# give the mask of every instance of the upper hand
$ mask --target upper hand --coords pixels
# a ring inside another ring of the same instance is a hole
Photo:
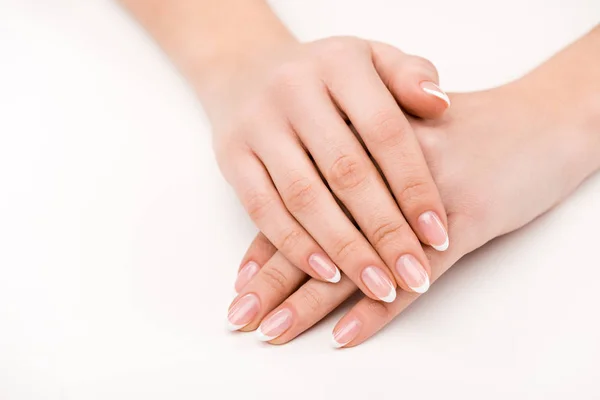
[[[389,46],[353,38],[332,38],[308,44],[293,44],[271,56],[256,67],[238,71],[239,79],[229,85],[230,99],[212,119],[215,132],[214,145],[219,165],[225,177],[234,188],[255,224],[288,260],[315,279],[336,282],[341,278],[338,267],[370,298],[391,302],[395,299],[397,283],[406,291],[423,292],[429,287],[430,267],[420,242],[442,251],[448,247],[446,212],[411,126],[398,105],[420,118],[441,116],[449,104],[447,97],[436,85],[438,78],[434,66],[424,59],[407,55]],[[358,226],[347,218],[337,201],[346,207]],[[356,128],[359,138],[355,137],[348,126],[348,121]],[[387,179],[388,188],[377,167]]]

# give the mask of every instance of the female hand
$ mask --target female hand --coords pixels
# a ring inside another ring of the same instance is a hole
[[[339,281],[340,273],[336,264],[370,297],[390,302],[395,298],[397,282],[406,290],[422,292],[429,287],[429,267],[418,240],[444,251],[449,245],[446,214],[413,132],[398,105],[417,117],[430,118],[440,116],[449,105],[447,96],[437,85],[437,72],[429,61],[402,53],[390,46],[353,38],[332,38],[304,44],[298,42],[264,0],[179,0],[152,2],[136,0],[120,0],[153,36],[193,85],[213,126],[215,134],[214,146],[222,172],[235,189],[255,223],[288,259],[312,277],[331,282]],[[349,210],[363,234],[343,214],[338,200]],[[365,150],[370,153],[388,180],[389,190]],[[359,140],[349,131],[348,120],[358,129]],[[409,271],[409,264],[418,270],[418,282]]]
[[[251,68],[247,66],[223,91],[230,94],[218,113],[213,113],[214,143],[218,161],[225,178],[234,188],[255,224],[288,260],[315,279],[338,283],[341,275],[336,265],[370,298],[391,302],[396,296],[396,282],[405,290],[423,293],[429,286],[429,266],[420,242],[428,244],[441,251],[448,247],[445,210],[416,138],[398,103],[411,113],[423,117],[437,117],[449,106],[446,95],[437,87],[437,73],[432,64],[421,58],[407,55],[387,45],[351,38],[331,38],[308,44],[294,43]],[[344,214],[337,200],[347,208],[361,231]],[[347,120],[358,130],[359,139],[351,132]],[[388,188],[376,167],[387,177]],[[255,263],[246,267],[255,271]]]
[[[560,97],[551,92],[561,90],[544,84],[540,76],[547,75],[554,81],[556,73],[547,67],[526,80],[485,92],[452,96],[453,108],[439,122],[411,121],[448,211],[449,229],[454,239],[452,249],[444,254],[426,250],[432,266],[432,279],[436,279],[460,258],[494,238],[519,228],[550,208],[572,191],[585,177],[600,167],[600,137],[597,133],[600,123],[597,112],[599,100],[593,96],[572,96],[573,106],[566,109]],[[349,297],[357,289],[346,276],[335,286],[314,280],[308,280],[259,233],[243,260],[255,260],[263,266],[242,289],[230,308],[229,319],[245,325],[243,331],[257,330],[260,339],[276,344],[286,343],[317,322]],[[335,347],[358,345],[382,328],[420,295],[401,291],[393,304],[385,304],[365,298],[340,320],[334,329],[333,338]],[[254,296],[256,307],[239,307]],[[267,290],[268,287],[278,287],[277,291]]]

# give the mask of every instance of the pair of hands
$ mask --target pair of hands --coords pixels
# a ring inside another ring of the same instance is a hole
[[[390,147],[407,142],[408,154],[414,157],[411,141],[401,142],[393,133],[403,139],[414,134],[436,186],[448,217],[442,223],[454,240],[447,252],[440,252],[412,241],[392,213],[386,214],[385,202],[371,203],[363,208],[346,204],[346,199],[338,195],[373,247],[362,241],[352,240],[338,252],[364,268],[371,253],[381,254],[386,266],[397,255],[407,251],[406,242],[411,243],[409,250],[427,271],[427,277],[434,281],[460,258],[495,237],[519,228],[553,206],[577,186],[592,169],[584,162],[570,163],[582,149],[582,142],[564,140],[566,129],[573,125],[559,103],[550,101],[538,85],[538,73],[491,91],[451,96],[453,107],[441,117],[431,120],[406,117],[411,128],[380,130],[376,136]],[[384,299],[368,287],[352,267],[335,285],[322,280],[310,268],[303,235],[317,231],[308,228],[300,234],[277,236],[262,228],[261,224],[272,216],[279,233],[287,226],[276,214],[285,211],[291,220],[320,221],[325,233],[345,235],[354,226],[339,221],[340,209],[318,202],[316,194],[305,189],[314,187],[312,182],[295,193],[307,196],[301,207],[289,209],[289,201],[280,203],[275,207],[258,207],[259,213],[251,212],[261,231],[244,257],[236,285],[238,295],[229,310],[228,320],[232,329],[246,331],[258,329],[259,338],[278,344],[287,342],[313,325],[345,300],[359,287],[366,295],[335,327],[333,337],[335,346],[354,346],[369,338],[409,305],[419,295],[399,273],[392,275],[404,290],[387,304],[375,299]],[[402,89],[402,75],[396,83],[388,86],[401,105],[417,115],[419,108],[438,107],[430,116],[439,115],[446,107],[437,100],[424,97],[407,107],[403,101]],[[385,170],[382,165],[381,170],[395,196],[393,181],[405,182],[406,174],[417,170],[398,168]],[[263,170],[265,181],[272,168],[286,169],[286,148],[277,148],[284,158],[265,163]],[[235,184],[241,182],[227,171],[230,162],[238,163],[239,159],[224,160],[218,135],[217,148],[221,165],[229,181]],[[375,185],[355,196],[362,203],[376,198],[382,186]],[[386,153],[386,163],[403,162],[407,153],[401,144],[394,153]],[[373,244],[373,225],[364,221],[378,222],[386,234]],[[263,132],[250,129],[244,144],[248,150]],[[295,115],[298,120],[318,121],[308,105],[303,105],[304,115]],[[359,125],[358,134],[378,165],[383,164],[371,149]],[[316,122],[314,135],[328,136],[327,124]],[[269,115],[259,107],[252,114],[260,120],[269,121]],[[380,182],[385,187],[386,182],[374,175],[364,183]],[[270,142],[275,143],[278,131],[268,130]],[[229,139],[226,146],[236,146],[239,140]],[[343,153],[357,161],[356,154],[366,153]],[[300,210],[304,210],[303,220],[295,215]],[[421,240],[416,224],[409,222]],[[297,83],[290,87],[303,88],[303,84]],[[361,90],[352,94],[361,99]],[[329,152],[340,152],[333,146]],[[249,181],[249,174],[240,179]],[[331,213],[338,219],[329,219]]]

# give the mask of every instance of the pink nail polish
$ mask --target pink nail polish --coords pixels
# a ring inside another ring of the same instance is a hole
[[[260,269],[259,265],[251,260],[241,268],[238,274],[235,284],[235,289],[238,294],[246,284],[257,274]]]
[[[429,81],[424,81],[420,83],[422,90],[429,94],[441,99],[445,102],[446,102],[447,106],[450,106],[450,100],[447,94],[437,85],[433,82]]]
[[[282,335],[292,324],[292,313],[289,309],[285,308],[278,311],[263,321],[257,330],[256,333],[260,341],[270,341]]]
[[[229,330],[234,331],[238,330],[249,324],[258,312],[259,310],[259,301],[256,295],[252,294],[246,294],[238,299],[231,307],[228,314],[228,326]]]
[[[339,269],[335,266],[331,260],[324,256],[319,254],[312,254],[309,258],[308,262],[315,272],[324,279],[332,283],[336,283],[340,281],[341,275]]]
[[[408,254],[400,257],[396,264],[396,271],[402,278],[407,286],[413,291],[417,293],[425,293],[428,289],[430,285],[430,281],[427,272],[420,262],[413,256]]]
[[[363,282],[372,293],[381,300],[385,302],[390,303],[394,301],[396,297],[396,291],[392,282],[387,275],[379,267],[369,266],[364,269],[361,275]]]
[[[430,246],[439,251],[444,251],[448,249],[449,245],[449,238],[446,230],[440,219],[435,212],[429,211],[419,216],[418,221],[419,227],[423,235],[427,240]]]
[[[362,327],[362,322],[356,318],[353,318],[345,322],[339,326],[335,328],[333,332],[332,343],[333,347],[340,348],[346,345],[356,338],[360,331],[361,325]]]

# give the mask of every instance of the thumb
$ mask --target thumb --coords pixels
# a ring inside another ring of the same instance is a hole
[[[424,58],[406,54],[392,46],[379,42],[370,42],[375,67],[379,75],[402,108],[414,116],[424,118],[436,118],[441,116],[450,105],[450,101],[447,95],[439,86],[439,79],[437,70],[431,62]]]

